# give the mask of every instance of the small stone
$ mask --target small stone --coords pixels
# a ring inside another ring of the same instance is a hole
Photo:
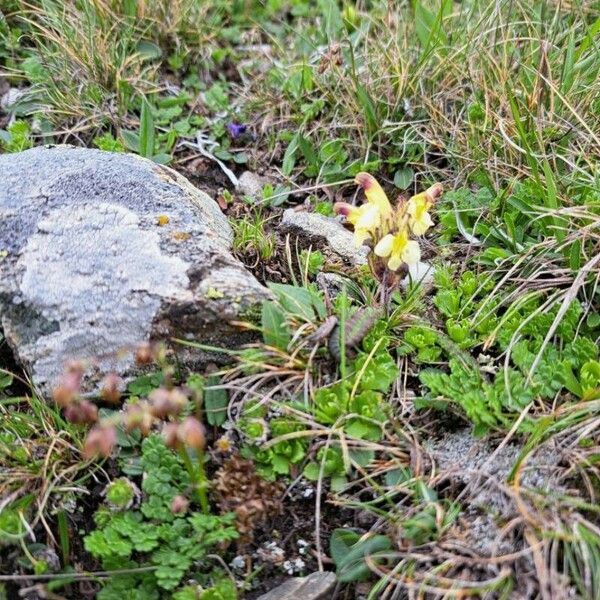
[[[419,263],[408,265],[408,274],[400,283],[401,287],[406,288],[412,283],[420,283],[422,287],[426,290],[430,289],[433,285],[433,280],[435,272],[435,267],[428,263],[424,262],[417,262]]]
[[[291,209],[286,209],[283,214],[280,228],[281,232],[296,234],[307,239],[307,241],[317,244],[324,244],[333,252],[351,264],[356,265],[366,264],[369,250],[365,247],[356,247],[353,234],[345,228],[338,220],[324,215]]]
[[[300,598],[303,600],[327,600],[329,594],[335,585],[336,581],[335,574],[331,572],[315,572],[305,577],[295,577],[288,580],[276,588],[260,596],[257,600],[297,600]]]
[[[320,287],[330,298],[334,298],[343,292],[344,286],[349,290],[352,283],[350,279],[336,273],[330,272],[319,272],[316,277],[317,282]]]
[[[10,88],[0,99],[0,108],[7,111],[11,110],[13,108],[30,93],[30,88]]]
[[[238,571],[243,571],[246,567],[246,561],[244,557],[240,555],[236,555],[232,560],[229,564],[229,565],[233,570]]]
[[[241,194],[256,199],[262,198],[262,191],[264,186],[271,182],[268,179],[250,171],[244,171],[238,180],[237,191]]]

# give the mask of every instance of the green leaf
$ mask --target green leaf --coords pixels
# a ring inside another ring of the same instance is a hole
[[[569,258],[569,265],[573,273],[578,273],[581,267],[582,252],[581,254],[582,248],[581,239],[577,237],[573,242],[570,247]]]
[[[282,163],[282,173],[286,176],[291,175],[295,165],[295,158],[299,145],[300,133],[297,133],[291,140],[288,145],[285,151]]]
[[[568,361],[563,361],[561,373],[562,375],[564,385],[571,393],[580,398],[583,396],[583,389],[580,383],[573,372],[571,365]]]
[[[140,376],[130,382],[127,387],[129,394],[137,396],[147,396],[152,391],[157,388],[162,384],[164,377],[163,372],[157,372]]]
[[[590,312],[587,317],[586,322],[587,326],[591,329],[594,329],[600,326],[600,313],[596,312]]]
[[[372,450],[351,450],[349,453],[351,459],[361,467],[366,467],[375,457],[375,452]]]
[[[335,492],[339,492],[347,485],[348,481],[347,477],[343,475],[337,475],[331,476],[331,483],[330,481],[331,490]]]
[[[336,564],[342,563],[345,557],[351,548],[361,537],[355,530],[339,528],[333,531],[330,540],[330,553],[331,557]]]
[[[307,479],[311,481],[316,481],[319,479],[320,469],[320,465],[315,462],[311,462],[306,465],[303,471],[303,476]]]
[[[140,153],[140,137],[138,133],[134,131],[122,130],[121,135],[124,144],[127,149],[131,151],[136,153]]]
[[[227,417],[227,408],[229,401],[228,393],[226,389],[210,389],[211,386],[215,386],[220,384],[220,378],[215,375],[210,375],[206,381],[206,386],[204,390],[204,404],[207,420],[210,425],[219,426],[223,424]]]
[[[289,471],[289,467],[290,463],[288,459],[282,455],[276,454],[272,454],[271,462],[274,472],[283,475],[287,475]]]
[[[287,328],[285,315],[281,309],[274,303],[270,301],[263,302],[261,322],[263,338],[265,344],[278,348],[285,351],[291,339],[291,336]]]
[[[379,128],[379,125],[377,116],[375,106],[367,90],[362,84],[358,84],[356,90],[357,101],[362,108],[369,138],[375,135]]]
[[[147,101],[144,99],[142,103],[142,108],[140,118],[139,151],[140,155],[147,158],[151,158],[154,156],[155,138],[154,121],[151,109]]]
[[[335,529],[332,535],[330,545],[330,553],[336,565],[338,580],[344,583],[359,581],[363,581],[368,578],[371,573],[364,557],[375,557],[380,553],[389,552],[392,548],[391,540],[387,536],[377,535],[362,539],[353,531],[342,529]]]
[[[405,167],[395,172],[394,179],[394,185],[400,189],[405,190],[409,188],[412,183],[414,178],[414,174],[413,170],[409,167]]]
[[[351,437],[358,439],[370,439],[374,428],[379,432],[379,428],[372,424],[368,422],[361,419],[353,419],[349,424],[345,426],[344,431]]]
[[[311,321],[315,320],[315,296],[307,288],[285,284],[269,283],[268,286],[277,296],[281,305],[286,311],[295,316]]]
[[[162,55],[162,51],[160,47],[154,43],[148,40],[140,40],[137,45],[137,51],[144,60],[155,60],[159,59]]]
[[[310,166],[318,167],[319,163],[313,146],[309,139],[303,135],[299,135],[298,141],[299,147],[305,159],[306,163]]]
[[[399,372],[395,361],[389,353],[381,351],[377,353],[369,359],[369,355],[361,353],[357,359],[355,365],[356,373],[363,372],[359,383],[360,390],[374,390],[386,393],[394,381],[398,376]]]
[[[151,159],[154,163],[162,165],[167,165],[170,161],[171,163],[172,158],[171,154],[167,153],[159,153],[152,156]]]
[[[325,23],[325,33],[326,31],[328,41],[331,42],[339,38],[342,34],[344,30],[342,15],[336,0],[318,0],[318,5],[320,10],[324,17]]]
[[[13,382],[13,378],[12,374],[3,372],[0,372],[0,390],[8,388],[12,383]]]

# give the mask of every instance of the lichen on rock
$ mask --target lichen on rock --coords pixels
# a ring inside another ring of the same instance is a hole
[[[138,344],[157,338],[184,337],[223,344],[240,342],[240,333],[229,323],[241,313],[270,294],[230,253],[231,227],[215,202],[173,171],[136,156],[65,147],[39,148],[0,157],[0,250],[5,252],[0,264],[0,325],[17,358],[43,392],[56,382],[67,360],[86,359],[94,366],[90,386],[109,370],[125,375],[133,372],[133,351]],[[159,223],[160,215],[168,216]]]

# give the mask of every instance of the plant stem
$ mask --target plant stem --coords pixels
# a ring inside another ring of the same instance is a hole
[[[208,487],[208,482],[204,466],[204,456],[203,452],[198,454],[198,465],[196,469],[186,447],[181,447],[179,452],[184,462],[185,467],[189,474],[195,492],[203,513],[208,514],[210,510],[207,491]]]

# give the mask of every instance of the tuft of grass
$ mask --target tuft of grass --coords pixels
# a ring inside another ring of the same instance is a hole
[[[40,3],[24,5],[23,19],[29,27],[29,34],[33,47],[30,55],[23,65],[24,73],[34,86],[34,94],[47,111],[50,119],[56,124],[76,124],[79,130],[96,127],[108,122],[120,123],[135,97],[157,88],[152,82],[157,65],[141,45],[142,38],[134,20],[126,14],[119,13],[105,0],[86,0],[81,3],[65,3],[52,0],[45,0]]]
[[[262,260],[268,260],[274,255],[276,247],[276,239],[275,234],[266,230],[266,225],[271,217],[264,214],[263,210],[260,208],[255,208],[248,212],[244,218],[230,220],[234,233],[233,249],[238,253],[247,256],[250,260],[254,260],[254,267]]]

